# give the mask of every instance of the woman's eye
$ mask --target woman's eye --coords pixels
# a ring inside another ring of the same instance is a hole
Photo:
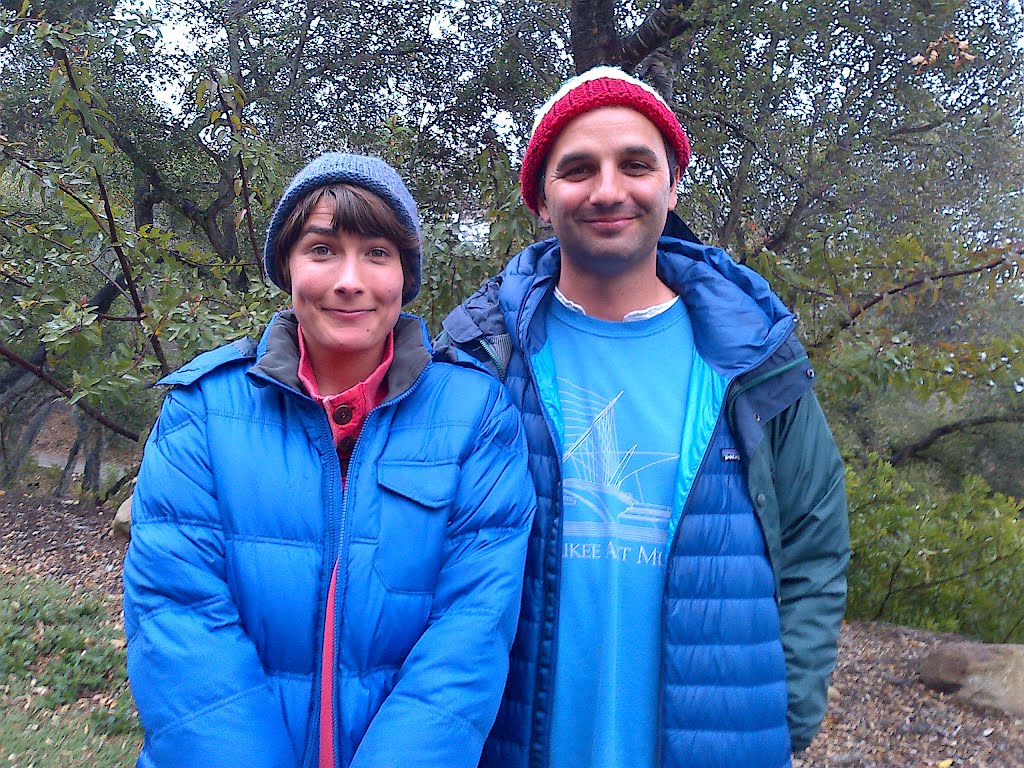
[[[368,253],[369,257],[375,260],[386,260],[391,257],[391,253],[387,249],[379,247],[371,249]]]
[[[319,257],[325,257],[330,255],[330,249],[325,245],[319,244],[315,245],[310,249],[311,253]]]

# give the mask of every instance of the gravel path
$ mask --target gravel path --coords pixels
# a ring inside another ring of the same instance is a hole
[[[958,702],[955,698],[926,689],[917,678],[918,662],[941,643],[955,638],[891,625],[853,622],[843,626],[837,668],[829,694],[830,708],[820,733],[795,768],[893,768],[934,766],[938,768],[1024,768],[1024,720],[992,712],[984,712]]]
[[[1024,721],[995,713],[980,711],[958,703],[955,698],[930,691],[917,681],[917,664],[931,649],[953,637],[888,625],[851,622],[843,626],[838,666],[830,692],[830,710],[818,738],[793,768],[1024,768]],[[74,502],[0,491],[0,571],[33,575],[53,579],[73,587],[115,596],[120,594],[120,568],[126,543],[109,532],[112,513]]]

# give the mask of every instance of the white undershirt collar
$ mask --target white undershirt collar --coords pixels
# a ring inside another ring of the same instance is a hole
[[[631,311],[624,316],[623,322],[632,322],[650,319],[659,315],[671,308],[679,300],[679,296],[675,295],[667,301],[653,305],[649,307]],[[571,310],[586,316],[587,314],[583,307],[565,296],[556,285],[554,291],[554,295],[562,305]]]

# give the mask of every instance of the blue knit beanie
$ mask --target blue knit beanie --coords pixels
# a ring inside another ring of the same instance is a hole
[[[378,196],[393,210],[399,221],[414,233],[418,243],[421,237],[417,207],[410,193],[397,172],[384,161],[376,157],[346,153],[332,152],[321,155],[312,161],[296,174],[283,193],[269,225],[264,250],[265,272],[272,282],[284,290],[281,276],[277,274],[274,255],[281,229],[297,204],[310,192],[318,188],[338,184],[349,184],[364,188]],[[415,251],[401,253],[405,284],[402,298],[403,306],[416,298],[421,286],[422,249],[418,245]]]

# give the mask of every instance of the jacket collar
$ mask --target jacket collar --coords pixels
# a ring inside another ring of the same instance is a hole
[[[748,268],[738,264],[722,249],[663,234],[658,246],[657,271],[660,278],[682,298],[690,317],[697,351],[720,374],[730,379],[762,364],[791,334],[796,319],[772,291],[764,278]],[[560,260],[558,239],[552,238],[528,247],[510,262],[498,283],[497,300],[507,328],[521,348],[530,353],[544,343],[543,322],[534,323],[541,302],[557,284]]]
[[[298,322],[292,309],[276,314],[264,332],[257,347],[255,364],[248,370],[250,375],[271,380],[296,391],[304,391],[298,376],[299,353],[298,338]],[[431,360],[431,355],[426,328],[422,320],[416,316],[403,313],[395,325],[394,358],[386,376],[387,399],[393,399],[409,390]]]

